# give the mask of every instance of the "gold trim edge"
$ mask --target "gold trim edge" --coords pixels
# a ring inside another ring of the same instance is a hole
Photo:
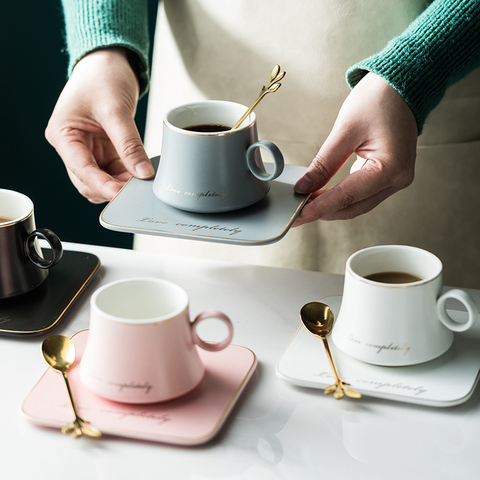
[[[95,267],[83,284],[79,288],[76,293],[64,309],[57,318],[54,323],[42,329],[38,330],[25,331],[9,330],[0,329],[0,333],[5,333],[9,335],[13,334],[26,335],[40,334],[49,330],[55,327],[78,297],[83,291],[96,273],[99,269],[101,265],[100,259],[97,257],[97,263]],[[88,252],[78,252],[81,253],[87,253],[91,255],[95,255]]]

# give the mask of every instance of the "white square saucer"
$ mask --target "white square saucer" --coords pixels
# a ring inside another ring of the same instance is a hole
[[[271,182],[271,189],[266,197],[254,205],[237,211],[214,214],[202,214],[183,211],[167,205],[156,197],[153,192],[153,180],[139,180],[133,177],[104,209],[100,216],[100,222],[103,227],[120,232],[144,234],[232,244],[251,245],[265,245],[279,241],[288,231],[307,200],[308,196],[296,194],[293,190],[293,186],[307,168],[299,166],[286,165],[283,173],[275,180]],[[159,166],[160,157],[153,157],[152,162],[155,169]],[[265,168],[269,172],[272,164],[265,163]]]
[[[329,335],[329,345],[340,376],[363,395],[410,403],[439,407],[446,407],[461,404],[471,397],[478,382],[480,369],[480,320],[468,331],[455,333],[454,343],[446,353],[434,360],[417,365],[402,367],[387,367],[368,364],[350,357],[338,349]],[[282,379],[294,385],[322,389],[335,382],[329,364],[321,339],[308,332],[305,327],[301,325],[277,365],[276,373]],[[322,302],[330,306],[337,318],[342,299],[341,295],[322,298]],[[467,313],[449,310],[450,316],[458,321]]]

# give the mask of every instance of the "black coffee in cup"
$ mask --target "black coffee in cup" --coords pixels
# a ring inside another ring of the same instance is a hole
[[[188,127],[183,128],[186,130],[195,132],[208,133],[223,132],[231,130],[232,127],[227,125],[221,124],[201,124],[197,125],[193,125]]]
[[[427,362],[445,353],[451,346],[454,340],[454,333],[468,330],[478,318],[478,308],[474,300],[464,290],[450,289],[442,294],[442,263],[438,257],[422,249],[405,245],[380,245],[360,250],[349,257],[346,263],[344,288],[340,308],[331,337],[338,349],[358,360],[375,365],[399,367]],[[453,299],[464,305],[469,320],[458,322],[447,313],[446,302]]]
[[[380,272],[371,274],[364,276],[364,278],[380,283],[399,284],[417,282],[425,279],[417,275],[411,274],[406,272],[392,271],[388,271],[386,272]]]

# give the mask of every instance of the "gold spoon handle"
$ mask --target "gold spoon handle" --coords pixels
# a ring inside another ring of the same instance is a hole
[[[329,391],[326,390],[325,393],[332,393],[335,389],[334,397],[338,399],[342,398],[344,394],[351,398],[356,399],[361,399],[361,394],[355,390],[345,386],[349,384],[342,380],[339,375],[331,353],[327,339],[325,336],[321,336],[332,371],[334,375],[336,384],[336,388],[330,388],[329,386]]]
[[[322,339],[332,371],[334,375],[336,383],[339,384],[343,383],[342,380],[339,375],[332,356],[327,339],[325,338],[327,337],[322,337]]]
[[[89,425],[85,425],[88,421],[84,420],[78,413],[78,412],[70,385],[67,374],[66,372],[62,372],[63,377],[65,381],[66,386],[70,401],[74,414],[75,418],[74,422],[62,428],[62,433],[67,434],[71,434],[75,438],[77,438],[84,434],[90,437],[97,438],[101,437],[101,432],[94,427]]]
[[[270,75],[269,82],[267,86],[262,86],[261,92],[257,98],[232,128],[232,130],[238,128],[258,104],[265,96],[266,94],[275,92],[279,89],[281,85],[280,80],[283,79],[286,74],[284,71],[280,71],[280,66],[276,64]]]
[[[78,414],[78,413],[74,399],[71,389],[67,374],[66,372],[62,372],[63,376],[66,386],[70,401],[75,417],[76,420],[80,418]]]
[[[233,125],[232,130],[238,128],[258,104],[268,92],[269,91],[263,91],[257,98],[254,102],[247,110],[234,126]]]

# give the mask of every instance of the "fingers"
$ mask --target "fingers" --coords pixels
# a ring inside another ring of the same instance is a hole
[[[120,113],[109,122],[105,121],[103,124],[104,128],[114,147],[118,155],[128,172],[132,175],[140,179],[146,179],[153,178],[155,172],[150,160],[145,150],[133,118],[128,113],[124,114]]]
[[[69,158],[64,162],[70,179],[79,192],[92,203],[102,203],[110,200],[119,192],[125,181],[118,180],[113,177],[104,171],[100,169],[92,153],[87,146],[77,140],[64,140],[57,143],[56,148],[59,155],[63,158]]]
[[[123,49],[109,48],[96,50],[85,56],[77,64],[58,100],[46,130],[46,138],[55,148],[65,164],[69,177],[80,193],[93,202],[98,203],[112,199],[132,175],[141,179],[153,178],[155,172],[145,151],[134,120],[135,109],[138,98],[138,83]]]
[[[335,128],[325,142],[302,177],[296,183],[294,187],[295,192],[302,194],[309,194],[322,187],[331,179],[348,159],[356,149],[353,135],[344,137],[338,134]]]
[[[112,199],[132,175],[141,179],[152,178],[155,173],[152,165],[145,151],[133,119],[128,117],[128,113],[112,115],[106,121],[100,118],[101,126],[95,127],[82,125],[83,130],[78,128],[64,128],[54,133],[50,131],[48,137],[65,163],[70,179],[80,193],[90,201],[94,203],[101,203]]]
[[[314,201],[306,205],[299,216],[294,223],[292,227],[297,227],[320,219],[325,221],[340,220],[346,220],[351,219],[369,212],[398,190],[391,188],[387,188],[366,199],[352,204],[344,208],[339,209],[330,214],[322,214],[322,200]]]
[[[409,106],[396,90],[380,77],[369,73],[354,88],[343,104],[331,133],[305,173],[297,182],[294,188],[297,193],[311,194],[309,201],[294,224],[295,226],[321,219],[328,220],[349,219],[368,212],[392,194],[406,187],[413,181],[418,130],[415,118]],[[351,174],[335,186],[327,190],[321,190],[332,178],[354,152],[359,158],[351,168]]]
[[[362,164],[361,168],[349,175],[337,185],[327,190],[314,194],[312,199],[304,208],[294,224],[295,227],[320,219],[325,220],[341,220],[350,219],[368,212],[397,191],[406,187],[413,181],[413,169],[408,165],[386,164],[374,159],[359,159],[357,164]]]

